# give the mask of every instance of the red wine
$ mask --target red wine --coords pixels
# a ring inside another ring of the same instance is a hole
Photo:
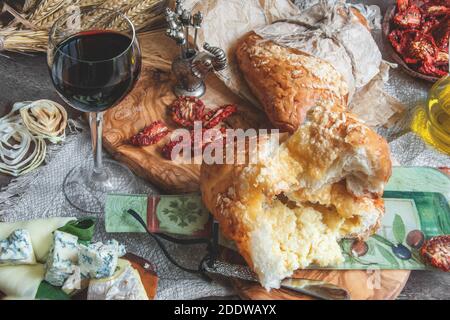
[[[50,72],[53,83],[57,90],[72,107],[85,112],[95,112],[102,111],[115,105],[128,94],[136,82],[140,72],[140,49],[132,44],[132,39],[126,35],[112,31],[89,31],[74,35],[61,42],[54,51],[54,57]]]

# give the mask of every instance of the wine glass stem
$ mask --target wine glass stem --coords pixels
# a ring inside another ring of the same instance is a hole
[[[91,112],[89,115],[91,134],[92,146],[93,150],[94,168],[92,175],[92,179],[99,181],[105,181],[107,178],[106,174],[103,168],[102,153],[102,140],[103,118],[103,112]]]

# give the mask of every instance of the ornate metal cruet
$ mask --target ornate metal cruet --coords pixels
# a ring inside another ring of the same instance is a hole
[[[174,40],[180,48],[180,55],[172,62],[172,70],[178,82],[174,87],[174,93],[178,96],[189,96],[200,97],[205,94],[206,89],[204,81],[207,75],[210,71],[219,71],[225,69],[227,65],[227,58],[225,52],[221,48],[211,46],[207,43],[204,43],[202,51],[198,51],[195,47],[197,40],[198,30],[202,27],[203,17],[201,11],[194,14],[183,8],[182,0],[177,0],[175,10],[171,10],[170,8],[166,8],[165,15],[168,26],[166,32],[167,36]],[[189,40],[190,28],[194,28],[194,45],[190,47]]]

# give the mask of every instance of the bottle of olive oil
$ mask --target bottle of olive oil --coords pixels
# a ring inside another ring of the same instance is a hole
[[[450,154],[450,75],[447,75],[434,84],[429,93],[427,111],[428,125],[427,125],[429,133],[438,147],[449,154]]]

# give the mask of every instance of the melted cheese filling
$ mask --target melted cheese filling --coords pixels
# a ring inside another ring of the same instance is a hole
[[[365,126],[359,123],[348,114],[339,110],[332,110],[327,106],[320,106],[310,111],[306,122],[292,135],[279,146],[269,147],[257,161],[243,168],[239,178],[239,183],[235,183],[231,193],[227,192],[223,195],[228,201],[223,200],[224,215],[228,215],[225,208],[231,203],[232,210],[228,220],[228,226],[239,225],[229,232],[231,238],[236,241],[242,255],[250,263],[257,274],[262,285],[268,289],[279,287],[281,280],[292,275],[295,270],[305,268],[313,264],[321,266],[334,266],[344,261],[338,241],[344,237],[363,237],[376,227],[383,212],[383,199],[373,198],[361,191],[383,189],[383,184],[371,182],[374,175],[371,161],[364,146],[368,140]],[[239,195],[237,204],[232,202],[236,194]]]
[[[326,187],[312,194],[305,192],[298,191],[287,196],[283,194],[269,202],[262,194],[256,192],[249,197],[243,217],[246,225],[249,226],[249,250],[254,269],[264,287],[269,288],[278,288],[282,279],[292,276],[293,272],[298,269],[304,269],[311,265],[326,266],[338,265],[344,261],[339,242],[342,237],[354,233],[360,233],[374,224],[379,215],[378,211],[373,202],[363,200],[357,201],[345,190],[345,184],[341,183]]]
[[[342,263],[343,259],[338,242],[339,233],[326,225],[323,220],[322,214],[311,207],[301,207],[290,209],[279,201],[275,201],[268,209],[261,211],[260,215],[256,221],[250,237],[251,254],[255,270],[262,284],[267,288],[278,288],[282,279],[291,276],[296,269],[305,268],[312,264],[325,266]]]

